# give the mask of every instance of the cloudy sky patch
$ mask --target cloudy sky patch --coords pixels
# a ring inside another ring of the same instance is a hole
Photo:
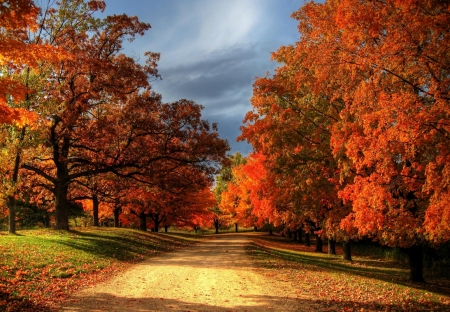
[[[156,92],[161,93],[164,101],[171,102],[183,98],[189,99],[205,106],[203,116],[211,122],[218,122],[221,136],[229,140],[233,153],[238,151],[246,155],[251,151],[251,147],[245,143],[237,143],[236,138],[240,133],[239,128],[247,111],[251,110],[250,98],[252,94],[252,85],[256,77],[263,77],[267,70],[271,72],[278,65],[270,60],[270,52],[276,51],[281,45],[294,44],[298,37],[296,21],[290,18],[290,14],[303,4],[303,0],[130,0],[126,1],[116,0],[106,0],[107,7],[105,14],[120,14],[137,15],[141,21],[150,23],[153,27],[144,36],[127,45],[124,52],[143,60],[143,53],[147,51],[160,52],[161,58],[158,67],[163,80],[153,82],[152,86]]]

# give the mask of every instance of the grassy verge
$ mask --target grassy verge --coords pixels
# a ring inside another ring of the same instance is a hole
[[[128,229],[102,228],[80,228],[69,232],[50,230],[34,230],[20,231],[19,235],[0,234],[0,311],[48,311],[55,307],[71,292],[81,287],[89,285],[105,279],[116,271],[122,269],[128,265],[165,251],[190,245],[202,238],[198,236],[179,233],[169,234],[144,232]]]
[[[294,243],[280,237],[267,236],[255,237],[248,251],[260,265],[263,269],[266,276],[286,282],[291,287],[305,300],[310,300],[324,307],[324,311],[450,311],[450,281],[436,276],[426,276],[427,284],[413,283],[408,282],[409,273],[407,267],[399,263],[370,257],[354,256],[352,262],[344,261],[340,255],[336,256],[315,252],[313,247],[308,247]]]

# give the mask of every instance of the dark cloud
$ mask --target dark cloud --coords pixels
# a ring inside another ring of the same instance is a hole
[[[211,123],[213,122],[218,123],[219,131],[221,137],[227,139],[232,149],[231,153],[233,154],[238,151],[245,156],[251,152],[252,148],[248,143],[244,142],[237,142],[236,139],[241,133],[239,129],[242,124],[242,116],[238,115],[231,115],[220,114],[216,115],[209,115],[205,116]]]
[[[243,142],[237,143],[236,139],[240,134],[239,128],[247,111],[251,110],[250,98],[252,94],[252,85],[256,76],[264,76],[270,54],[266,53],[266,65],[261,60],[261,47],[255,46],[247,47],[235,47],[220,51],[216,51],[208,54],[202,60],[177,67],[159,68],[164,80],[153,83],[155,91],[161,93],[164,101],[172,102],[182,98],[189,99],[201,104],[205,107],[203,114],[205,119],[218,123],[221,136],[229,141],[233,153],[239,151],[244,154],[248,154],[252,147]]]
[[[247,47],[236,47],[220,51],[216,51],[205,55],[203,60],[176,67],[160,68],[163,80],[154,83],[155,89],[162,94],[167,100],[172,101],[181,98],[186,98],[201,102],[210,101],[216,101],[223,96],[232,97],[238,95],[249,97],[255,76],[265,72],[261,63],[259,49],[255,46]]]
[[[164,80],[152,82],[154,90],[162,95],[164,101],[169,102],[184,98],[192,100],[204,106],[204,118],[214,122],[218,122],[221,135],[229,140],[234,152],[239,151],[245,155],[251,150],[247,143],[236,143],[236,137],[240,134],[239,129],[246,112],[251,110],[250,99],[252,95],[252,86],[256,76],[260,77],[265,75],[266,71],[272,72],[278,64],[270,61],[270,52],[276,51],[281,45],[292,44],[298,39],[297,22],[289,17],[292,12],[298,10],[304,1],[294,0],[192,0],[188,1],[170,0],[146,0],[108,1],[105,14],[120,14],[125,13],[131,16],[137,15],[141,21],[150,22],[152,27],[144,37],[138,38],[133,42],[124,44],[125,53],[143,61],[143,51],[161,52],[161,59],[158,66]]]

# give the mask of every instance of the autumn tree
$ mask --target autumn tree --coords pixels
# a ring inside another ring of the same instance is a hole
[[[245,158],[238,151],[232,156],[230,157],[229,162],[223,164],[221,169],[219,173],[216,177],[216,184],[214,188],[214,192],[216,196],[219,207],[225,208],[225,211],[226,210],[230,211],[233,216],[235,223],[235,231],[238,232],[238,225],[242,220],[239,219],[239,217],[234,210],[234,205],[229,205],[226,208],[224,207],[227,205],[222,205],[222,194],[228,190],[228,186],[230,183],[234,183],[233,168],[240,165],[245,163]],[[232,200],[237,201],[238,199],[234,193],[235,198]],[[230,202],[229,198],[225,201]]]
[[[201,107],[189,101],[181,101],[171,104],[162,104],[159,96],[150,91],[149,79],[157,77],[156,62],[158,55],[150,53],[145,65],[139,65],[131,58],[120,53],[123,40],[131,40],[137,35],[142,35],[151,25],[139,22],[137,18],[123,15],[96,19],[91,15],[105,5],[101,2],[87,4],[82,1],[63,1],[56,10],[49,12],[45,25],[49,42],[71,53],[74,57],[48,69],[51,79],[47,79],[46,106],[41,115],[48,122],[39,134],[41,140],[45,142],[38,157],[32,158],[21,167],[46,179],[46,188],[55,195],[56,228],[68,229],[68,193],[72,184],[84,178],[110,172],[123,176],[136,176],[148,165],[163,159],[195,166],[202,169],[208,176],[214,171],[212,163],[220,160],[227,147],[226,142],[220,140],[215,127],[200,119]]]
[[[278,221],[278,211],[275,206],[276,188],[270,180],[264,165],[265,157],[261,154],[251,154],[246,158],[246,162],[234,167],[232,171],[233,177],[233,181],[228,182],[228,187],[226,191],[222,193],[222,198],[221,207],[228,209],[236,215],[236,219],[242,221],[245,225],[260,226],[267,224],[271,225],[273,224],[277,225]]]
[[[261,169],[267,171],[267,181],[271,181],[273,190],[277,190],[272,206],[277,212],[277,224],[283,224],[289,231],[305,230],[307,236],[311,230],[316,232],[317,252],[322,250],[321,243],[322,237],[327,237],[332,244],[337,239],[345,241],[342,231],[338,229],[339,221],[349,213],[343,206],[338,196],[339,184],[339,170],[330,146],[330,140],[333,126],[340,120],[339,114],[343,106],[342,102],[331,103],[326,96],[321,94],[315,95],[311,87],[314,78],[295,55],[294,47],[282,47],[271,57],[282,65],[277,68],[273,76],[260,78],[255,82],[252,100],[253,110],[246,115],[239,140],[247,140],[259,154],[264,156]],[[325,224],[332,225],[324,228]]]
[[[449,81],[448,77],[449,25],[448,4],[440,1],[366,1],[344,0],[340,1],[327,1],[322,4],[308,3],[292,16],[299,21],[300,40],[293,46],[283,47],[274,56],[285,54],[283,61],[297,64],[296,70],[287,73],[292,79],[285,82],[300,85],[306,85],[310,94],[316,98],[323,99],[330,111],[337,107],[336,120],[327,128],[331,150],[339,170],[338,174],[341,189],[338,194],[343,201],[342,205],[350,205],[351,211],[340,223],[340,227],[352,235],[371,238],[384,245],[403,248],[409,254],[411,267],[410,280],[423,281],[421,247],[427,244],[439,245],[449,239],[447,199],[448,195],[448,121]],[[333,171],[325,174],[332,179]]]
[[[32,1],[22,1],[10,0],[3,1],[0,7],[1,20],[0,25],[1,32],[0,37],[0,122],[4,124],[2,131],[7,140],[3,148],[9,152],[2,155],[3,168],[9,173],[3,179],[2,187],[5,198],[5,204],[8,208],[9,220],[9,233],[15,233],[15,208],[18,195],[19,170],[23,149],[30,145],[30,140],[26,138],[26,132],[34,127],[38,126],[35,108],[38,101],[36,94],[40,86],[36,86],[39,68],[69,57],[66,52],[42,42],[42,18],[39,18],[41,11]]]
[[[41,135],[45,138],[47,150],[43,157],[36,158],[23,164],[22,167],[43,177],[50,183],[49,189],[55,196],[56,228],[68,229],[67,196],[69,185],[75,178],[69,174],[76,170],[77,177],[87,176],[91,170],[79,170],[80,164],[87,164],[80,151],[90,148],[83,143],[88,139],[89,126],[95,119],[95,111],[112,104],[110,101],[118,102],[119,98],[148,85],[147,76],[156,74],[151,58],[146,66],[137,65],[132,59],[120,53],[122,40],[128,38],[132,40],[136,34],[141,34],[151,26],[123,15],[107,17],[103,20],[95,19],[92,15],[97,9],[102,8],[99,4],[87,4],[82,1],[63,1],[57,9],[49,12],[43,27],[48,35],[46,39],[51,44],[71,53],[73,57],[49,68],[51,79],[47,79],[46,88],[47,105],[41,112],[44,119],[51,120],[46,127],[42,127]],[[72,149],[79,149],[73,153]]]
[[[26,99],[26,95],[30,92],[25,84],[20,80],[20,74],[26,71],[29,75],[30,70],[38,67],[40,63],[56,61],[59,59],[58,54],[59,51],[55,51],[48,45],[43,45],[40,39],[40,32],[38,20],[40,9],[30,0],[5,0],[0,5],[0,67],[2,70],[0,77],[0,123],[24,125],[34,121],[35,115],[28,110],[16,105],[21,101]]]

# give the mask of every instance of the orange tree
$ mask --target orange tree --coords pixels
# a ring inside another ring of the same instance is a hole
[[[42,68],[47,77],[43,80],[45,92],[42,96],[43,102],[38,109],[41,117],[44,121],[37,137],[45,143],[45,151],[38,157],[34,157],[22,164],[23,168],[44,178],[49,184],[48,189],[55,195],[55,205],[56,227],[62,229],[68,229],[68,204],[67,197],[69,185],[74,178],[71,174],[76,170],[79,176],[89,174],[84,170],[79,170],[86,161],[80,151],[90,147],[84,143],[89,139],[89,127],[107,107],[119,102],[125,95],[148,85],[147,76],[155,73],[154,66],[139,66],[131,59],[120,53],[122,39],[133,39],[135,35],[142,33],[151,26],[123,15],[108,17],[103,20],[94,19],[93,13],[102,7],[101,2],[87,4],[82,1],[62,1],[56,9],[49,10],[42,25],[44,33],[49,35],[42,40],[71,54],[71,58],[49,67]]]
[[[428,244],[439,244],[449,240],[448,180],[449,144],[449,57],[450,20],[447,3],[439,1],[369,1],[343,0],[339,1],[327,1],[323,4],[308,3],[292,16],[299,21],[300,40],[294,46],[281,48],[275,55],[275,59],[282,54],[286,64],[298,64],[285,73],[292,78],[287,83],[307,85],[308,93],[326,101],[329,110],[318,110],[325,115],[336,108],[335,120],[327,127],[332,153],[338,169],[339,182],[342,186],[338,196],[352,209],[348,215],[338,213],[337,218],[343,218],[339,225],[350,234],[372,238],[381,244],[403,248],[409,255],[411,267],[410,280],[423,282],[422,263],[422,246]],[[334,179],[334,173],[330,171],[323,176]],[[307,138],[317,142],[315,137]]]
[[[216,183],[214,188],[214,192],[216,196],[218,205],[216,209],[220,210],[229,211],[233,219],[235,226],[235,230],[237,233],[239,224],[244,223],[247,225],[247,221],[244,217],[243,219],[241,214],[237,214],[234,203],[237,202],[238,198],[236,193],[228,192],[229,186],[236,183],[234,178],[233,169],[238,166],[246,162],[246,158],[242,156],[238,151],[233,156],[229,157],[229,161],[223,164],[219,173],[216,177]],[[232,195],[233,199],[228,198]]]
[[[7,152],[2,154],[1,161],[6,174],[3,174],[2,190],[9,217],[9,233],[15,233],[16,220],[15,213],[16,201],[19,195],[18,189],[20,188],[19,168],[23,156],[23,150],[33,142],[26,136],[27,132],[38,126],[37,122],[36,107],[39,102],[38,91],[42,87],[36,83],[39,79],[40,68],[51,65],[70,56],[61,50],[43,42],[41,11],[32,1],[24,0],[7,0],[0,5],[0,72],[0,121],[3,125],[1,130],[4,141],[3,147]]]
[[[342,205],[338,196],[340,172],[330,146],[330,141],[333,125],[340,120],[339,114],[343,106],[342,100],[331,103],[324,94],[315,95],[311,87],[314,82],[314,77],[302,64],[293,47],[283,47],[273,54],[273,59],[282,64],[271,77],[260,78],[255,82],[252,100],[253,110],[246,115],[240,140],[246,139],[261,156],[261,170],[267,170],[267,181],[272,182],[272,189],[277,191],[272,207],[278,211],[279,224],[284,224],[288,230],[304,229],[308,233],[315,229],[317,236],[317,250],[322,250],[321,238],[325,236],[333,243],[336,239],[346,242],[349,238],[336,226],[348,212],[348,208]]]
[[[21,73],[27,72],[38,67],[42,62],[54,62],[60,59],[57,52],[49,45],[42,45],[38,20],[40,9],[30,0],[5,0],[0,5],[0,65],[2,74],[0,77],[0,123],[25,125],[35,120],[35,115],[28,110],[16,106],[21,100],[25,100],[26,96],[30,91],[24,83],[19,78]]]
[[[46,105],[41,115],[46,122],[38,135],[44,143],[40,156],[32,158],[21,166],[46,180],[46,188],[55,195],[56,228],[68,229],[68,195],[72,184],[83,178],[111,172],[121,176],[136,177],[146,166],[166,159],[200,168],[209,176],[215,171],[213,163],[220,160],[228,147],[227,143],[219,138],[215,126],[211,127],[206,121],[201,120],[201,106],[185,100],[170,104],[162,104],[159,96],[150,91],[149,79],[157,77],[156,64],[157,54],[147,53],[148,58],[145,65],[139,65],[131,58],[120,53],[123,39],[131,40],[137,35],[141,35],[149,28],[149,24],[139,22],[137,18],[123,15],[107,17],[101,20],[93,18],[92,13],[105,5],[100,2],[86,4],[82,1],[62,1],[58,8],[49,12],[45,25],[49,41],[71,53],[73,57],[49,69],[50,78],[46,80]]]
[[[222,199],[220,206],[222,209],[233,212],[235,219],[247,226],[262,226],[266,224],[275,225],[279,222],[278,212],[274,204],[275,188],[268,179],[267,172],[264,166],[264,155],[260,154],[251,154],[245,159],[245,163],[242,163],[232,169],[233,180],[228,183],[227,190],[221,194]]]

